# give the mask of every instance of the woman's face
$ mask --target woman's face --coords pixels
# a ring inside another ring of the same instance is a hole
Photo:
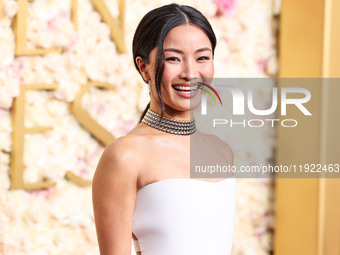
[[[199,80],[212,79],[214,72],[214,67],[211,42],[205,33],[197,26],[185,24],[174,28],[168,34],[164,42],[164,51],[165,61],[164,72],[162,77],[161,90],[164,103],[166,108],[179,111],[188,111],[197,107],[200,102],[202,90],[197,88],[194,84],[190,84],[191,79]],[[150,52],[150,73],[152,78],[150,83],[150,91],[151,101],[154,100],[160,108],[160,104],[158,98],[155,86],[154,76],[155,72],[156,48]],[[186,90],[185,86],[188,90],[190,86],[191,91]]]

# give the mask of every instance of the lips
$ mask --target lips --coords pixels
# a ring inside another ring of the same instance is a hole
[[[190,86],[190,84],[186,83],[181,83],[183,84],[178,84],[172,85],[173,88],[176,94],[183,98],[188,99],[195,97],[198,92],[199,85],[194,85]]]

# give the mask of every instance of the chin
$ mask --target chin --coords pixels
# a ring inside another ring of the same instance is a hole
[[[200,90],[199,93],[195,96],[189,99],[187,98],[178,98],[178,96],[177,95],[173,95],[170,97],[168,97],[166,98],[164,103],[169,107],[174,109],[178,111],[182,111],[184,112],[188,111],[192,111],[199,107],[201,105],[202,95]]]
[[[188,111],[192,111],[199,107],[201,103],[201,101],[197,102],[191,103],[186,103],[185,105],[183,104],[176,104],[176,107],[175,104],[172,108],[176,109],[176,110],[185,112]]]

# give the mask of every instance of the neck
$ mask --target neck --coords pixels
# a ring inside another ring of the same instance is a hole
[[[188,135],[192,134],[196,131],[195,120],[196,119],[190,120],[180,120],[172,118],[169,116],[164,116],[161,119],[161,115],[153,111],[149,108],[142,120],[143,123],[153,127],[162,131],[178,135]]]
[[[172,108],[165,107],[164,115],[163,116],[168,118],[180,121],[190,121],[194,120],[194,117],[192,113],[191,115],[191,111],[179,111]],[[161,115],[161,110],[160,108],[156,108],[151,105],[149,109],[154,112],[160,115]]]

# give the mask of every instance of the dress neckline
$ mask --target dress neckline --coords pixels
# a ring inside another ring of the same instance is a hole
[[[223,180],[219,181],[207,181],[191,178],[173,178],[161,180],[154,182],[148,184],[144,186],[137,191],[137,194],[141,191],[149,188],[153,186],[156,186],[164,183],[180,181],[183,182],[187,181],[191,182],[191,181],[204,184],[211,185],[216,185],[224,182],[230,179],[236,179],[236,177],[231,176],[233,177],[224,178]]]

